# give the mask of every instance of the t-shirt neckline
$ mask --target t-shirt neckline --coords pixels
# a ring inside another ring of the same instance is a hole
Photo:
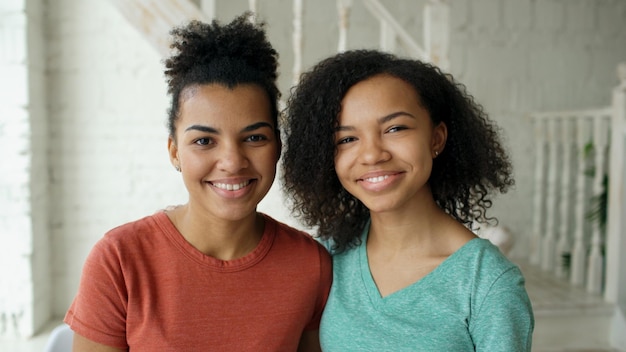
[[[258,244],[251,252],[244,256],[233,260],[223,260],[209,256],[203,253],[190,244],[177,229],[163,210],[155,214],[154,218],[157,223],[162,229],[165,235],[173,244],[178,249],[188,258],[209,269],[221,272],[233,272],[243,270],[256,264],[262,260],[270,250],[276,234],[276,223],[269,217],[264,214],[260,214],[264,217],[265,223],[264,230],[261,238]]]

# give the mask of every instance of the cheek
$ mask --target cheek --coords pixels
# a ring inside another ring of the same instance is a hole
[[[339,179],[342,183],[343,185],[343,181],[347,176],[348,178],[348,173],[350,168],[348,166],[348,157],[345,152],[341,152],[341,153],[338,152],[334,159],[334,163],[335,171]]]
[[[278,148],[269,148],[256,155],[251,155],[250,158],[256,165],[256,168],[260,170],[264,170],[264,172],[271,172],[275,173],[280,154]]]
[[[184,173],[191,176],[199,174],[206,173],[208,168],[211,168],[211,166],[214,162],[210,155],[206,154],[193,152],[188,150],[179,152],[179,159]]]

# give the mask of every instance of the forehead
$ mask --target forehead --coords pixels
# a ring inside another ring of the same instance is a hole
[[[366,79],[357,83],[350,88],[342,99],[340,118],[355,114],[362,116],[373,114],[375,115],[386,114],[393,110],[407,110],[422,109],[420,97],[414,87],[402,79],[386,74],[381,74]]]
[[[269,97],[263,88],[254,84],[243,84],[230,87],[220,84],[208,84],[204,85],[195,85],[187,87],[180,93],[180,123],[204,123],[210,125],[217,125],[226,123],[233,124],[240,122],[244,124],[261,121],[270,122],[273,126]]]

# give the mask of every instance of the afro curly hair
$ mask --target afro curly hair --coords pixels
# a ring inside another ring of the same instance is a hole
[[[293,214],[309,226],[317,228],[317,235],[326,240],[331,239],[335,250],[339,252],[358,244],[360,235],[369,218],[369,211],[364,204],[345,190],[338,179],[334,166],[336,148],[334,137],[343,98],[349,89],[357,83],[377,75],[385,74],[401,79],[411,85],[418,94],[422,106],[427,110],[434,125],[445,122],[448,132],[446,147],[436,159],[428,182],[437,205],[458,221],[470,227],[473,221],[497,223],[497,219],[485,216],[492,204],[490,193],[497,191],[504,193],[514,184],[510,159],[500,140],[497,127],[487,116],[483,109],[466,91],[465,86],[455,81],[452,76],[442,73],[437,67],[417,60],[400,58],[395,55],[374,50],[354,50],[341,53],[323,60],[302,76],[299,85],[293,88],[286,108],[286,148],[282,161],[282,177],[285,193],[292,196]]]
[[[268,93],[274,125],[278,129],[278,102],[280,95],[276,82],[278,75],[278,54],[267,39],[264,29],[265,23],[254,23],[249,20],[253,14],[246,12],[224,26],[216,20],[209,24],[194,20],[183,26],[171,29],[172,42],[170,46],[174,54],[165,60],[165,71],[171,102],[168,115],[168,130],[171,137],[175,138],[175,131],[181,103],[181,95],[186,88],[198,85],[211,84],[220,84],[230,88],[242,84],[257,84]]]

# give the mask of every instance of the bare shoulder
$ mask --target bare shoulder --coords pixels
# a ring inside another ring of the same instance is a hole
[[[74,352],[113,352],[128,351],[125,349],[120,349],[98,343],[91,340],[81,335],[74,333],[73,343],[72,350]]]
[[[450,253],[452,253],[464,246],[468,242],[478,237],[478,236],[465,226],[452,218],[447,221],[445,228],[447,229],[445,231],[447,240],[446,243],[449,249]]]

